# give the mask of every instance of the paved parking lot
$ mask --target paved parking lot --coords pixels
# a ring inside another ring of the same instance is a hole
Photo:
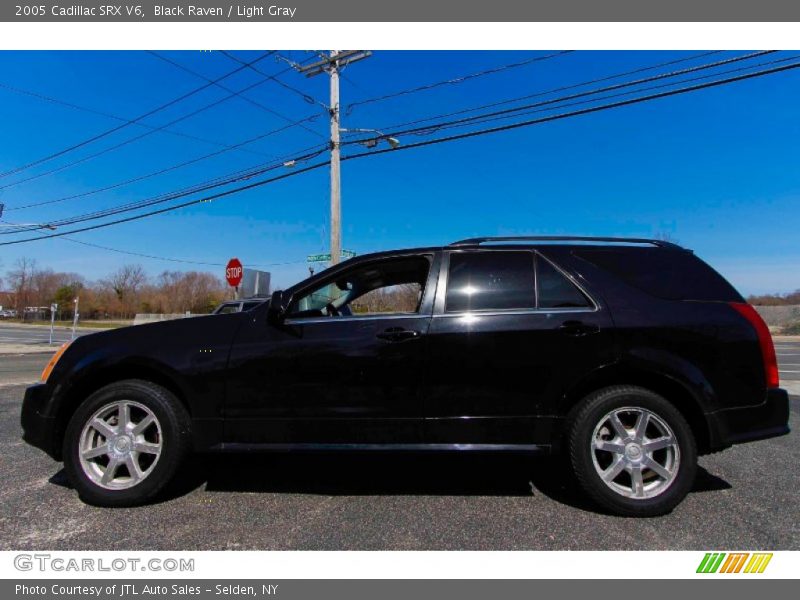
[[[598,513],[572,486],[559,461],[509,456],[421,455],[376,455],[234,456],[195,458],[183,471],[179,481],[159,504],[131,509],[103,509],[85,506],[68,486],[60,465],[21,441],[18,417],[24,386],[7,385],[0,388],[0,549],[80,550],[309,549],[585,549],[800,549],[800,527],[797,520],[800,479],[800,439],[796,434],[742,446],[703,458],[694,490],[671,515],[647,520],[625,519]],[[792,397],[791,424],[796,432],[800,424],[800,398]]]
[[[800,385],[800,340],[795,335],[791,338],[786,338],[776,337],[774,341],[776,353],[779,365],[780,378],[782,383],[789,382],[794,382],[794,385]]]

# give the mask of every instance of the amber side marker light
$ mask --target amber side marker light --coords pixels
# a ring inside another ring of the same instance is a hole
[[[41,381],[46,382],[50,374],[60,358],[67,348],[71,342],[66,342],[56,351],[47,364],[44,369],[41,375]]]

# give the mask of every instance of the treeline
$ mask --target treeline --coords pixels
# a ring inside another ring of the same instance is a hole
[[[18,260],[0,281],[0,288],[5,294],[0,303],[6,308],[13,307],[21,318],[26,312],[30,314],[55,302],[59,305],[57,318],[72,318],[75,297],[79,298],[79,312],[82,319],[131,319],[138,313],[208,313],[222,301],[230,297],[229,289],[220,278],[210,273],[193,271],[187,272],[165,271],[154,277],[149,276],[140,264],[132,264],[123,266],[105,278],[92,282],[77,273],[57,272],[48,268],[40,268],[34,260],[24,258]]]
[[[775,306],[796,305],[800,305],[800,290],[796,290],[795,292],[784,294],[751,295],[746,299],[750,304],[760,306]]]

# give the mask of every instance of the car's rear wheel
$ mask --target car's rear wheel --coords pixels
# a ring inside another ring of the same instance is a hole
[[[144,503],[154,498],[172,478],[188,451],[189,445],[189,417],[181,403],[166,389],[144,380],[125,380],[105,386],[93,394],[77,408],[68,425],[65,436],[63,453],[66,473],[82,499],[91,504],[103,506],[129,506]]]
[[[615,386],[598,391],[584,399],[577,408],[570,422],[569,439],[570,459],[577,479],[583,490],[599,504],[613,513],[628,516],[657,516],[668,512],[681,502],[693,485],[697,459],[696,443],[690,427],[679,411],[663,397],[643,388],[632,386]]]

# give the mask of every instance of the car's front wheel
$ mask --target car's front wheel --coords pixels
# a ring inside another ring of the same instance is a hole
[[[106,386],[97,391],[79,406],[69,422],[65,435],[63,453],[66,473],[82,499],[91,504],[114,507],[130,506],[147,502],[156,496],[172,478],[189,449],[189,418],[185,409],[172,393],[158,385],[142,380],[124,380]]]
[[[646,389],[633,386],[616,386],[597,391],[583,400],[571,420],[569,435],[569,451],[574,472],[582,489],[599,504],[613,513],[628,516],[657,516],[668,512],[681,502],[693,485],[697,460],[696,442],[690,427],[680,412],[663,397]]]

